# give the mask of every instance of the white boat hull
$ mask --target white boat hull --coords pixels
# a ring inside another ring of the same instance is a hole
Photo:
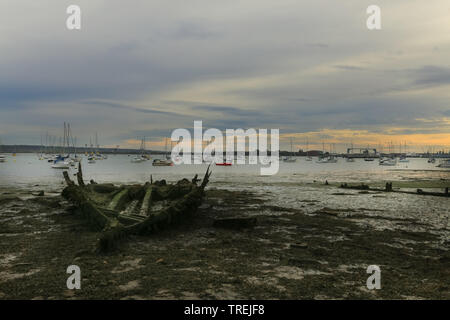
[[[62,162],[64,163],[56,163],[51,166],[54,169],[68,169],[70,168],[70,164],[66,162]]]

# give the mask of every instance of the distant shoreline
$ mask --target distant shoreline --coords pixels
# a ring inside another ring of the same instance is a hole
[[[62,153],[62,148],[58,147],[44,147],[37,145],[0,145],[0,153],[44,153],[54,154],[55,153]],[[94,152],[98,152],[104,154],[141,154],[143,150],[137,149],[104,148],[98,148],[94,149],[89,147],[83,147],[75,148],[71,147],[66,149],[65,153],[74,153],[81,154]],[[310,156],[315,157],[323,155],[322,151],[316,150],[310,150],[307,152],[302,150],[297,152],[279,151],[279,155],[282,157],[287,156]],[[450,158],[450,153],[438,153],[434,154],[424,153],[419,153],[412,155],[406,155],[406,157],[415,158],[427,158],[431,157],[438,158]],[[380,154],[375,155],[337,153],[333,155],[340,157],[365,158],[379,158]],[[144,154],[161,154],[170,153],[170,151],[167,152],[158,150],[144,150]],[[398,157],[405,154],[395,153],[381,153],[381,156],[393,156]],[[249,156],[248,151],[244,155]],[[327,151],[324,155],[328,155]],[[270,150],[267,154],[270,155]],[[237,154],[235,151],[235,157]]]

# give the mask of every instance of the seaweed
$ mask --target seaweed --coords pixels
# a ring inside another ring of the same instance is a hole
[[[200,180],[195,176],[191,181],[183,179],[173,184],[169,184],[164,180],[147,182],[143,185],[125,185],[118,187],[111,184],[98,184],[91,180],[90,184],[85,186],[80,163],[77,175],[78,186],[73,182],[66,171],[63,173],[67,186],[62,192],[63,197],[73,203],[80,213],[95,230],[102,232],[96,248],[101,252],[106,252],[115,248],[120,241],[134,234],[147,235],[168,227],[194,213],[201,204],[204,196],[204,190],[209,181],[211,173],[208,167],[201,184],[197,184]]]

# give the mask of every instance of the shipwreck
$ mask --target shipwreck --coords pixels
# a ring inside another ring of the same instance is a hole
[[[75,205],[76,209],[89,223],[92,227],[102,232],[97,245],[98,250],[104,252],[115,248],[119,241],[131,235],[144,235],[153,233],[172,224],[184,219],[195,212],[202,202],[204,195],[204,190],[209,181],[210,174],[209,167],[201,181],[196,174],[192,180],[184,179],[170,185],[164,180],[154,181],[150,177],[150,181],[143,184],[117,186],[113,184],[98,184],[92,180],[86,185],[84,181],[80,162],[76,176],[78,184],[71,180],[67,171],[62,172],[67,185],[62,192],[62,196]]]

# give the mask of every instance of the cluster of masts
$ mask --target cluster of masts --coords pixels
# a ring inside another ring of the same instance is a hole
[[[44,144],[44,135],[41,135],[41,146],[38,155],[39,160],[46,160],[51,164],[52,168],[61,169],[67,169],[76,165],[82,158],[77,151],[77,138],[73,136],[69,123],[64,122],[64,133],[62,137],[53,136],[46,132]],[[408,153],[408,148],[406,141],[402,143],[398,144],[400,153],[395,154],[396,145],[392,141],[387,143],[389,153],[383,154],[383,146],[380,145],[381,152],[377,152],[377,149],[365,148],[353,148],[353,143],[351,143],[351,147],[347,149],[347,153],[344,157],[346,162],[355,162],[355,158],[362,158],[366,161],[373,161],[378,158],[379,165],[388,166],[394,166],[400,163],[409,163],[408,158],[417,154]],[[84,153],[89,164],[93,164],[100,160],[106,160],[108,157],[100,152],[100,146],[98,140],[98,132],[90,140],[89,146],[85,145]],[[336,152],[335,144],[327,144],[329,151],[325,150],[325,143],[322,141],[322,154],[318,156],[315,162],[320,164],[327,163],[338,163],[338,155]],[[152,159],[150,155],[146,152],[146,137],[141,138],[140,153],[131,159],[131,163],[140,163],[148,161]],[[164,157],[152,160],[152,166],[172,166],[173,162],[168,152],[168,139],[166,137]],[[290,143],[291,155],[285,157],[281,157],[280,160],[287,163],[295,163],[299,158],[293,156],[293,139],[290,137]],[[306,143],[306,161],[313,161],[312,155],[313,151],[308,151],[309,142],[307,138]],[[227,166],[232,165],[233,161],[224,158],[223,162],[215,164]],[[433,155],[428,153],[428,163],[434,164],[437,160]],[[6,162],[6,155],[1,154],[1,149],[2,145],[0,140],[0,162]],[[439,163],[438,167],[449,167],[448,160]],[[353,154],[353,150],[363,150],[363,154]],[[172,141],[169,140],[171,150],[172,147]],[[14,151],[13,156],[16,155]]]
[[[131,160],[132,163],[140,163],[145,162],[151,160],[151,156],[146,153],[145,143],[146,145],[146,139],[144,136],[141,140],[140,150],[140,154],[135,156]],[[164,152],[165,157],[162,159],[155,159],[152,161],[152,165],[155,166],[173,166],[173,163],[170,156],[168,155],[167,151],[168,143],[168,139],[165,139],[165,154]]]
[[[39,160],[45,160],[50,163],[52,168],[57,169],[67,169],[74,166],[83,159],[77,152],[77,138],[73,136],[70,125],[70,123],[64,122],[64,130],[63,137],[59,137],[59,146],[56,145],[57,137],[49,135],[47,131],[45,138],[45,145],[43,142],[43,137],[41,134],[41,149],[38,155]],[[90,152],[86,151],[85,154],[88,160],[88,163],[94,163],[98,160],[104,160],[108,157],[99,153],[98,135],[96,132],[95,139],[96,149],[94,146],[91,139],[90,148]]]

